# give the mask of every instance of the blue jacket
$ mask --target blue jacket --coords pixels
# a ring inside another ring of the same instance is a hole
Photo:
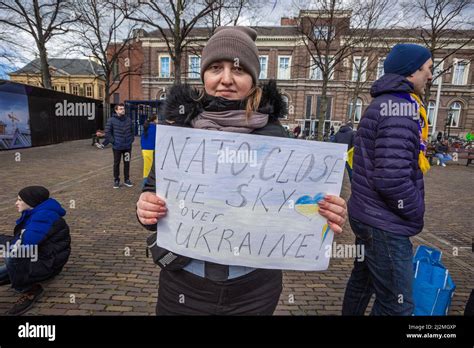
[[[21,245],[38,245],[38,260],[31,263],[29,272],[28,281],[32,283],[48,279],[59,273],[67,262],[69,258],[71,250],[71,241],[69,227],[63,218],[66,212],[55,199],[50,198],[32,209],[23,211],[21,217],[16,221],[16,225],[14,229],[14,236],[10,243],[11,246],[21,238]]]
[[[152,123],[151,122],[148,128],[146,136],[144,132],[143,132],[141,136],[141,146],[142,150],[155,150],[156,129],[156,124]]]
[[[107,122],[105,130],[106,136],[109,142],[113,144],[113,149],[118,150],[127,150],[131,149],[134,138],[134,130],[133,123],[130,117],[125,115],[121,117],[114,113],[110,119]]]
[[[423,175],[418,164],[418,159],[420,148],[418,121],[410,116],[382,116],[381,111],[383,107],[397,103],[406,103],[406,100],[393,94],[404,94],[413,92],[413,84],[402,76],[393,74],[386,74],[373,84],[370,95],[374,98],[361,119],[356,136],[353,163],[352,194],[348,204],[349,215],[353,218],[371,226],[400,235],[411,236],[421,232],[424,222],[424,190]]]
[[[54,222],[56,222],[61,217],[65,216],[66,212],[58,202],[54,198],[50,198],[32,209],[30,209],[23,211],[21,217],[16,222],[17,226],[21,225],[24,231],[21,238],[24,245],[38,245],[45,239]],[[13,244],[19,237],[19,235],[14,238]]]

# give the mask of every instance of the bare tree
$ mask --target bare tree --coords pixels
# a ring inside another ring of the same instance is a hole
[[[15,56],[16,56],[16,51],[15,49],[16,43],[13,37],[12,33],[8,32],[9,28],[4,25],[0,24],[0,31],[2,34],[0,37],[0,61],[4,61],[4,64],[8,63],[12,64]]]
[[[440,76],[452,68],[453,64],[444,64],[451,56],[456,55],[462,48],[474,41],[472,16],[474,11],[474,4],[473,0],[417,0],[401,4],[407,17],[411,16],[410,27],[416,29],[411,32],[415,34],[417,39],[421,39],[426,47],[431,51],[432,57],[436,58],[433,69],[436,73],[433,77],[433,81]],[[425,88],[424,102],[428,103],[430,99],[432,83]],[[462,32],[459,29],[470,30],[471,35],[465,36],[466,31]],[[474,58],[472,55],[466,59],[466,62],[472,61]]]
[[[234,26],[239,25],[243,15],[246,18],[258,19],[262,17],[261,9],[264,4],[263,0],[216,0],[216,5],[210,13],[202,18],[200,24],[207,29],[207,37],[211,37],[217,27],[224,26]],[[189,38],[189,43],[186,47],[186,51],[191,54],[196,56],[200,56],[206,42],[201,40],[192,40],[191,35]],[[188,72],[186,70],[183,75],[186,76]]]
[[[373,70],[369,70],[372,66],[377,66],[379,61],[379,51],[388,51],[393,43],[390,32],[401,21],[395,16],[387,16],[388,11],[394,9],[396,5],[393,0],[361,0],[351,4],[355,19],[357,29],[352,29],[349,35],[358,37],[358,43],[351,47],[352,55],[352,59],[349,58],[353,69],[351,78],[345,84],[351,92],[349,99],[349,107],[346,121],[354,121],[356,111],[357,101],[361,93],[368,85],[370,76],[366,76]],[[355,55],[359,58],[358,62],[354,61]]]
[[[7,74],[12,68],[18,60],[18,55],[19,50],[17,48],[16,42],[11,34],[5,26],[0,24],[0,31],[2,34],[0,37],[0,79],[6,78]]]
[[[68,10],[69,2],[65,0],[0,0],[0,22],[9,27],[22,32],[26,33],[34,39],[39,56],[42,79],[42,87],[50,89],[52,88],[51,78],[48,61],[47,44],[53,37],[66,33],[69,25],[74,19]]]
[[[319,70],[322,83],[319,108],[316,115],[318,122],[317,139],[323,140],[324,128],[328,106],[328,95],[327,95],[329,83],[333,77],[336,70],[343,62],[347,58],[352,54],[354,45],[361,41],[360,37],[351,35],[350,21],[351,11],[344,6],[342,0],[314,0],[304,4],[305,8],[314,8],[314,10],[306,11],[300,11],[300,15],[298,21],[298,32],[302,39],[308,53],[311,59],[310,68],[314,71]]]
[[[143,24],[149,27],[156,28],[165,42],[172,61],[174,66],[174,84],[180,84],[182,76],[181,65],[182,58],[188,46],[195,40],[190,33],[194,27],[213,11],[217,10],[222,1],[212,0],[197,0],[193,1],[183,0],[149,0],[145,2],[140,2],[126,3],[122,6],[122,10],[126,18]]]
[[[209,15],[204,18],[205,25],[211,30],[211,34],[213,33],[214,29],[220,26],[239,25],[239,22],[244,14],[253,18],[260,17],[259,11],[263,4],[263,0],[217,0],[215,9],[211,11]]]
[[[88,57],[92,56],[94,61],[98,63],[102,69],[102,75],[105,79],[104,104],[104,119],[110,117],[110,96],[119,89],[124,80],[131,75],[140,75],[142,66],[137,64],[131,65],[129,61],[125,65],[127,69],[120,71],[118,68],[125,52],[135,50],[133,43],[136,38],[134,34],[137,33],[137,24],[128,21],[119,7],[113,1],[93,0],[86,0],[74,3],[74,11],[78,18],[71,30],[72,30],[76,38],[71,49],[79,52]],[[115,39],[118,31],[120,40]]]

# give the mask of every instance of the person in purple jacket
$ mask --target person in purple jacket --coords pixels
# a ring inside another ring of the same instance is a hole
[[[351,227],[356,237],[356,244],[364,247],[364,257],[362,262],[356,260],[344,295],[342,315],[363,315],[373,294],[376,296],[371,315],[411,315],[413,311],[412,281],[413,277],[412,261],[413,253],[410,237],[421,232],[424,223],[423,218],[425,212],[423,174],[429,167],[423,154],[425,150],[424,132],[427,126],[420,115],[426,115],[424,107],[420,100],[424,93],[426,84],[432,79],[432,57],[430,51],[424,47],[412,44],[397,44],[390,51],[384,63],[384,75],[373,84],[370,91],[373,99],[362,117],[356,136],[353,163],[352,193],[348,206]]]

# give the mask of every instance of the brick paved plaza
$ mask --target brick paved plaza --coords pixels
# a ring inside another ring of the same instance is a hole
[[[11,234],[18,215],[14,207],[17,192],[25,185],[45,185],[67,210],[66,220],[71,228],[72,252],[68,263],[61,274],[54,279],[44,284],[46,294],[28,314],[33,315],[153,315],[155,311],[159,269],[150,258],[145,258],[145,239],[148,234],[137,222],[135,216],[135,204],[139,195],[142,170],[141,152],[137,138],[132,154],[131,177],[136,184],[133,188],[122,187],[116,191],[112,187],[112,149],[99,150],[91,146],[89,139],[42,147],[0,152],[0,171],[2,182],[0,193],[0,234]],[[425,177],[427,211],[424,231],[412,240],[414,245],[424,244],[442,249],[444,263],[450,271],[457,286],[450,312],[451,316],[463,314],[465,303],[473,286],[473,260],[471,251],[474,201],[474,167],[454,164],[444,168],[436,166]],[[340,315],[344,291],[353,263],[353,259],[333,259],[326,272],[284,272],[284,289],[275,315]],[[4,313],[19,296],[10,288],[4,285],[0,290],[0,313]],[[337,243],[353,243],[353,235],[347,222],[344,234],[336,238]],[[346,177],[341,195],[347,199],[350,193],[350,187]],[[457,248],[457,256],[453,255],[453,248]],[[18,152],[22,160],[16,161]]]

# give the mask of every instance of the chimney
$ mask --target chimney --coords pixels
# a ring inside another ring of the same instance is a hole
[[[281,17],[281,26],[294,26],[298,23],[296,23],[296,18],[285,17]]]

